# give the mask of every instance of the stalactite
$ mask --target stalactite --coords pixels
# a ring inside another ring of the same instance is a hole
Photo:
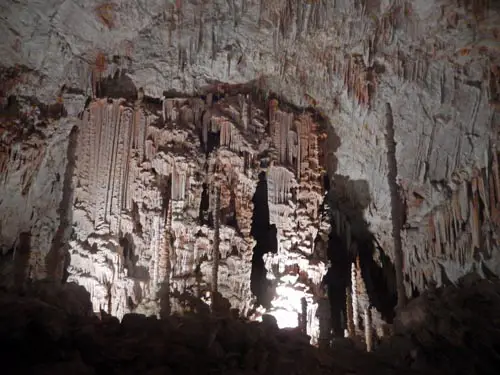
[[[270,190],[270,201],[274,203],[274,204],[278,204],[286,202],[288,194],[289,194],[292,187],[293,177],[292,173],[286,169],[282,167],[271,167],[268,171],[268,186]]]
[[[484,214],[488,220],[490,220],[489,216],[490,212],[489,205],[490,207],[490,203],[488,200],[488,196],[486,193],[486,189],[483,174],[479,170],[479,175],[477,179],[477,187],[480,198],[483,203],[484,207]]]
[[[306,160],[310,157],[309,152],[310,148],[311,126],[311,119],[309,115],[303,115],[296,123],[297,130],[298,136],[298,153],[297,160],[298,158],[297,177],[299,180],[303,173],[303,167],[302,162]]]
[[[468,221],[469,213],[468,192],[468,190],[467,181],[463,181],[462,184],[461,188],[459,192],[460,212],[461,222],[465,223]]]

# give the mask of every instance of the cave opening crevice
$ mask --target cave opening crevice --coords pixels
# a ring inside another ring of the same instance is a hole
[[[270,214],[268,200],[268,186],[266,172],[260,172],[259,179],[252,201],[254,207],[250,234],[255,239],[256,243],[253,250],[250,288],[257,300],[257,305],[261,305],[265,308],[269,308],[273,296],[272,285],[265,275],[267,274],[263,257],[267,253],[277,253],[278,249],[277,234],[276,226],[270,224]]]
[[[78,131],[78,127],[74,126],[70,131],[68,144],[66,153],[67,159],[67,164],[63,179],[63,186],[62,197],[59,207],[60,222],[50,249],[46,259],[46,271],[48,277],[62,282],[66,281],[69,276],[67,269],[70,263],[70,259],[68,242],[73,234],[72,226],[73,218],[73,208],[72,203],[74,194],[72,181],[77,160]]]
[[[230,227],[234,228],[237,233],[240,233],[240,229],[238,224],[236,208],[236,197],[235,190],[231,188],[230,195],[229,206],[222,208],[222,224]]]
[[[344,330],[344,319],[346,312],[346,289],[349,283],[349,275],[350,269],[348,251],[344,240],[336,234],[332,226],[332,230],[329,235],[327,251],[327,256],[331,265],[323,279],[323,283],[327,286],[330,305],[331,325],[333,337],[342,337]]]
[[[208,185],[204,182],[202,185],[202,191],[199,210],[199,218],[200,224],[201,226],[205,225],[209,225],[210,201]]]
[[[380,312],[382,319],[391,324],[395,316],[395,308],[397,304],[397,293],[395,279],[395,267],[387,255],[385,255],[382,249],[375,246],[373,237],[368,237],[358,242],[358,253],[360,261],[361,273],[363,279],[365,283],[366,290],[370,301],[370,305]],[[378,252],[377,256],[380,260],[381,266],[375,262],[374,257],[375,252]]]
[[[367,303],[378,311],[385,322],[391,323],[394,318],[397,301],[397,294],[395,278],[395,267],[391,260],[377,242],[368,224],[364,218],[364,211],[369,205],[371,201],[369,186],[365,180],[351,180],[346,176],[335,175],[327,201],[332,209],[330,218],[331,222],[331,232],[329,238],[327,255],[331,265],[323,281],[327,285],[330,303],[331,313],[332,332],[334,337],[343,337],[344,331],[347,327],[346,291],[352,289],[351,268],[358,257],[360,275],[366,289]],[[338,231],[337,225],[343,225],[334,220],[336,212],[347,221],[348,233],[342,230]],[[325,186],[330,185],[325,179]]]

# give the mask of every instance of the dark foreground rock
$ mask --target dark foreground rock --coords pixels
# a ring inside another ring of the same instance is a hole
[[[172,316],[164,320],[133,314],[126,315],[121,322],[105,313],[100,319],[90,313],[88,297],[83,288],[70,284],[61,286],[45,283],[37,283],[18,293],[0,293],[0,356],[3,374],[91,375],[136,374],[156,375],[171,374],[285,374],[289,375],[310,374],[458,374],[485,374],[500,363],[497,351],[500,347],[500,297],[498,284],[482,281],[457,288],[452,288],[431,292],[410,303],[396,324],[396,335],[381,345],[377,352],[368,354],[352,345],[338,345],[333,349],[321,351],[309,345],[306,337],[294,330],[280,330],[267,324],[252,323],[228,317],[197,315]]]

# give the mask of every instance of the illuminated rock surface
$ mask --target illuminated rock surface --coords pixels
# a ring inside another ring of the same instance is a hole
[[[301,314],[314,341],[318,338],[320,283],[326,273],[337,336],[348,325],[343,305],[352,303],[352,330],[362,331],[362,316],[370,311],[373,326],[380,327],[392,318],[396,297],[396,275],[402,270],[406,296],[420,293],[433,283],[444,285],[475,269],[482,277],[500,276],[499,243],[500,182],[498,136],[500,125],[500,16],[498,2],[485,0],[351,1],[147,0],[113,2],[58,0],[19,0],[0,3],[0,235],[2,284],[11,284],[44,277],[76,281],[88,290],[95,310],[100,307],[119,317],[129,311],[156,314],[182,310],[189,299],[216,290],[242,313],[252,312],[254,293],[270,313],[284,317],[288,325]],[[279,99],[247,97],[251,87],[265,95],[271,89]],[[265,200],[256,195],[261,171],[266,175]],[[303,112],[305,106],[324,115],[322,124]],[[220,219],[213,216],[216,186],[220,192]],[[217,100],[221,89],[229,91],[223,100]],[[260,221],[259,230],[251,232],[254,220]],[[212,255],[213,248],[219,248],[220,259]]]

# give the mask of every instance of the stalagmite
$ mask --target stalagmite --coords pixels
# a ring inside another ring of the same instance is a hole
[[[365,338],[366,348],[367,352],[371,352],[373,349],[373,329],[372,325],[370,308],[368,306],[364,311],[364,318]]]
[[[354,313],[353,304],[353,293],[351,293],[351,288],[347,287],[346,290],[346,307],[347,323],[347,327],[348,337],[354,337],[356,332],[356,328],[354,324],[354,316],[353,311]]]
[[[358,298],[357,277],[356,264],[353,262],[351,266],[351,277],[352,299],[352,310],[353,324],[356,332],[359,330],[359,317],[358,302]]]
[[[219,249],[220,241],[220,187],[216,185],[214,195],[215,193],[215,202],[213,210],[214,226],[213,251],[212,256],[213,260],[212,271],[212,295],[218,292],[218,279],[219,265],[220,253]]]

